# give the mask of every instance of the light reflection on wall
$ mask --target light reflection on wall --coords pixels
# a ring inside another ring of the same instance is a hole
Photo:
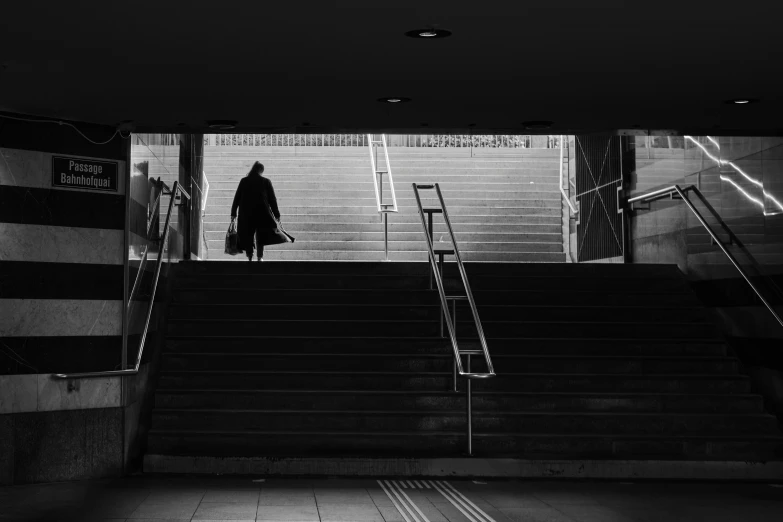
[[[728,183],[736,189],[750,201],[760,206],[765,215],[772,215],[783,212],[783,205],[764,188],[764,183],[750,176],[731,161],[724,160],[711,154],[704,146],[691,136],[685,136],[685,138],[693,143],[701,149],[707,157],[716,163],[720,166],[728,165],[750,182],[755,185],[761,188],[764,201],[760,200],[754,197],[746,191],[736,182],[726,176],[720,176],[720,179]],[[720,152],[720,146],[718,142],[710,136],[705,137],[716,146]],[[767,212],[767,206],[765,202],[771,203],[774,207],[773,212]]]
[[[678,138],[641,136],[636,138],[636,167],[630,176],[630,195],[637,195],[676,184],[698,186],[709,206],[694,198],[695,204],[714,227],[718,225],[710,206],[736,236],[740,243],[728,245],[743,266],[760,265],[767,274],[783,274],[783,137],[746,137],[686,136]],[[691,277],[706,278],[731,278],[736,276],[736,271],[692,214],[681,203],[660,201],[652,204],[650,210],[632,213],[631,223],[634,262],[674,262]]]

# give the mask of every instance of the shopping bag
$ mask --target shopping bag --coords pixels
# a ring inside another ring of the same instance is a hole
[[[227,232],[225,240],[225,253],[231,255],[235,255],[240,253],[238,242],[238,236],[235,222],[232,220]]]

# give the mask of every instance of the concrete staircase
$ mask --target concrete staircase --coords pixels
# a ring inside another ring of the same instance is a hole
[[[428,289],[428,266],[422,263],[213,263],[184,263],[174,267],[174,291],[144,470],[152,472],[249,472],[248,463],[263,461],[265,473],[287,473],[289,459],[322,458],[326,464],[307,469],[309,474],[335,473],[335,465],[351,458],[380,459],[409,463],[434,458],[460,457],[465,449],[465,395],[451,392],[451,349],[438,335],[437,293]],[[750,392],[750,384],[675,266],[655,265],[607,265],[471,263],[467,267],[498,377],[474,383],[474,450],[476,458],[527,461],[539,459],[604,461],[637,460],[708,462],[770,461],[783,459],[783,441],[776,419],[764,411],[762,398]],[[466,308],[457,309],[459,338],[470,348],[476,333]],[[374,467],[366,462],[358,472],[368,475],[406,473],[395,468]],[[447,266],[447,290],[461,290],[453,264]]]
[[[557,188],[559,151],[551,149],[505,149],[417,148],[389,147],[399,211],[389,218],[390,259],[397,261],[426,261],[425,245],[411,186],[413,182],[440,182],[464,261],[519,262],[564,262],[560,195]],[[206,147],[204,164],[210,184],[205,220],[205,232],[209,251],[206,258],[244,260],[244,256],[231,257],[223,253],[224,236],[229,223],[230,208],[238,182],[256,160],[264,162],[266,175],[273,182],[283,217],[283,225],[297,240],[295,244],[268,247],[265,258],[272,260],[336,260],[371,261],[384,259],[383,226],[377,211],[368,148],[362,147]],[[448,241],[445,227],[438,219],[434,237]]]

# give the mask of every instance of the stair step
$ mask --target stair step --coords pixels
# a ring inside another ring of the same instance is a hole
[[[305,250],[307,249],[288,250],[283,246],[266,248],[264,259],[268,261],[351,261],[385,261],[383,243],[372,244],[373,249],[365,250],[345,250],[335,249],[330,245],[321,245],[321,249]],[[485,252],[481,251],[461,251],[463,261],[497,263],[562,263],[566,261],[565,254],[561,252],[506,252],[501,250]],[[408,262],[412,261],[427,262],[427,251],[395,251],[390,248],[388,261],[401,262]],[[223,253],[224,242],[212,241],[207,244],[212,252],[209,259],[246,261],[244,257],[233,257]]]
[[[355,288],[351,289],[288,289],[284,292],[266,292],[261,289],[231,287],[227,288],[205,287],[205,281],[190,288],[173,288],[173,302],[194,305],[198,304],[275,305],[304,303],[308,305],[327,304],[376,304],[380,302],[389,305],[438,305],[437,290],[411,289],[404,290]],[[486,307],[497,306],[541,306],[543,314],[555,313],[554,309],[563,308],[563,302],[593,310],[606,310],[606,316],[618,320],[626,313],[644,318],[640,312],[655,309],[658,314],[666,314],[658,310],[664,307],[683,312],[684,319],[688,321],[688,307],[698,303],[694,295],[674,293],[630,292],[624,294],[615,290],[600,294],[576,291],[569,294],[567,302],[560,293],[548,291],[486,291],[476,290],[471,284],[473,294],[480,312]],[[457,291],[456,284],[452,285],[446,278],[446,290]],[[611,313],[614,306],[621,306],[626,312]],[[234,263],[245,267],[251,263]],[[266,267],[274,263],[265,263]]]
[[[228,304],[233,295],[228,292],[220,296],[214,292],[210,293],[217,298],[210,303],[193,304],[177,302],[169,307],[169,318],[174,320],[219,319],[252,319],[262,317],[269,320],[290,318],[303,313],[323,320],[348,318],[387,320],[403,320],[407,319],[439,321],[442,314],[438,298],[434,291],[420,298],[428,304],[396,304],[397,299],[407,295],[403,293],[396,293],[389,296],[373,294],[365,296],[367,302],[361,303],[359,296],[356,301],[341,301],[307,304],[287,302],[272,302],[268,304]],[[490,304],[484,294],[474,298],[482,321],[507,321],[522,318],[528,321],[542,321],[556,319],[561,321],[610,320],[612,322],[686,322],[691,323],[706,322],[707,314],[701,307],[623,307],[553,306]],[[465,295],[446,295],[447,300],[457,300],[457,321],[471,322],[473,317]],[[271,300],[275,300],[277,296],[267,296]]]
[[[328,409],[351,410],[383,410],[388,409],[411,410],[420,408],[463,412],[465,406],[464,385],[459,383],[460,392],[432,392],[368,391],[358,394],[351,390],[253,390],[231,389],[188,389],[164,390],[156,395],[155,408],[182,409],[277,409],[324,410]],[[756,395],[607,393],[558,393],[480,392],[473,395],[473,411],[508,410],[522,412],[551,411],[633,412],[712,413],[763,413],[763,399]]]
[[[720,433],[726,435],[774,435],[778,433],[777,419],[767,414],[714,414],[602,413],[539,412],[533,413],[495,410],[491,412],[473,412],[473,428],[476,433],[501,433],[516,432],[529,434],[576,433],[589,435],[608,434],[620,435],[629,434],[665,435],[670,437],[690,433]],[[438,431],[464,431],[466,427],[466,416],[464,411],[450,413],[441,411],[391,411],[309,410],[284,411],[276,410],[173,410],[155,409],[152,418],[151,429],[200,429],[206,426],[218,427],[222,430],[263,430],[273,425],[277,430],[293,432],[319,431],[341,432]]]
[[[297,239],[296,243],[289,243],[266,247],[265,252],[270,253],[276,251],[288,253],[300,251],[368,252],[384,253],[384,244],[383,240],[326,241],[322,240],[304,241]],[[463,242],[459,244],[461,251],[493,255],[499,253],[516,253],[525,254],[536,253],[563,253],[562,244],[542,241],[540,242]],[[425,253],[427,249],[423,239],[411,241],[388,241],[389,250],[399,254],[414,253]],[[209,240],[208,244],[216,251],[219,244],[224,244],[224,240]]]
[[[442,355],[401,354],[397,355],[374,354],[370,355],[333,353],[320,355],[284,353],[247,354],[225,353],[188,353],[164,354],[163,370],[211,370],[228,371],[235,370],[326,371],[382,371],[447,372],[452,368],[452,355],[445,351]],[[696,373],[736,374],[737,369],[737,359],[725,357],[583,357],[563,356],[559,357],[504,355],[496,355],[492,357],[496,371],[514,373],[519,375],[543,373],[564,373],[663,374]]]
[[[463,238],[467,234],[508,235],[513,236],[558,235],[562,235],[562,227],[561,223],[545,224],[511,224],[489,223],[483,224],[479,223],[471,224],[466,223],[453,226],[458,238]],[[293,221],[291,216],[286,216],[286,230],[292,234],[315,233],[337,234],[382,233],[383,224],[378,221],[366,222],[342,222],[336,220],[328,223],[322,222]],[[393,215],[390,219],[390,234],[415,234],[423,238],[422,224],[413,222],[407,223],[398,222]],[[210,233],[218,233],[225,234],[229,226],[229,221],[226,216],[223,220],[203,224],[208,238]],[[445,224],[440,224],[433,229],[436,234],[445,234],[447,230]]]
[[[479,214],[494,216],[519,215],[561,216],[560,201],[531,200],[519,202],[515,200],[505,200],[494,206],[480,206],[476,205],[452,203],[448,207],[449,217]],[[294,204],[285,204],[279,201],[283,223],[286,223],[286,214],[357,214],[367,216],[377,215],[377,206],[374,198],[365,198],[366,201],[348,205],[345,200],[304,200]],[[402,213],[414,215],[418,212],[418,208],[408,202],[398,202],[398,210]],[[211,204],[229,211],[234,198],[213,198]],[[229,215],[225,211],[221,215]]]
[[[159,390],[170,390],[179,388],[282,389],[316,388],[326,390],[406,390],[437,391],[450,390],[452,383],[451,372],[416,373],[412,372],[330,372],[196,371],[165,371],[160,375]],[[665,375],[611,374],[516,374],[507,372],[500,378],[474,381],[473,388],[477,391],[575,392],[718,393],[749,393],[749,381],[747,377],[736,375],[697,375],[691,374]]]
[[[492,356],[505,354],[567,356],[589,355],[602,356],[627,356],[636,355],[659,356],[725,356],[726,348],[723,342],[698,340],[608,339],[580,339],[578,343],[571,340],[549,338],[529,339],[493,339],[490,349]],[[381,338],[341,337],[326,338],[316,337],[288,336],[270,337],[251,337],[221,338],[219,346],[223,351],[238,353],[308,353],[312,354],[329,353],[397,353],[402,345],[407,353],[425,354],[448,354],[450,349],[446,340],[437,338],[403,338],[392,336]],[[176,337],[168,336],[166,342],[166,353],[193,352],[214,352],[216,344],[214,339],[199,337]],[[460,342],[460,346],[470,347],[471,343]]]
[[[320,274],[306,273],[283,277],[278,273],[274,273],[270,264],[248,266],[246,270],[255,272],[238,274],[223,274],[218,276],[202,275],[183,275],[177,278],[175,288],[205,289],[214,288],[253,288],[261,290],[330,289],[341,290],[352,289],[397,290],[402,289],[429,290],[429,272],[418,275],[391,277],[380,277],[373,275],[358,275],[332,274],[327,278]],[[562,302],[563,295],[572,292],[589,292],[594,295],[594,285],[599,281],[574,278],[569,280],[549,277],[496,277],[473,274],[466,268],[471,287],[476,289],[477,294],[481,292],[518,290],[557,293]],[[679,293],[688,295],[695,302],[689,289],[682,280],[667,280],[661,281],[637,278],[620,279],[600,281],[603,292],[647,294]],[[449,289],[461,290],[462,286],[461,280],[447,275],[445,283]],[[553,285],[558,285],[562,290],[558,292],[553,291]]]
[[[477,263],[465,263],[466,270],[470,276],[484,276],[499,278],[516,277],[528,279],[548,278],[549,282],[567,281],[567,289],[570,294],[574,282],[587,278],[592,278],[601,285],[617,280],[623,281],[645,279],[681,279],[681,274],[676,266],[655,264],[598,264],[500,265]],[[339,274],[349,276],[388,275],[407,276],[427,276],[430,267],[417,263],[398,263],[358,262],[349,264],[338,262],[298,263],[294,262],[259,265],[266,273],[300,275],[316,275]],[[232,274],[237,275],[258,272],[256,268],[240,263],[211,261],[177,263],[172,269],[177,278],[188,275],[219,276]],[[453,264],[447,264],[444,271],[447,276],[460,276],[457,267]],[[623,291],[629,290],[628,285],[622,283]],[[595,288],[587,288],[594,292]]]
[[[223,431],[151,430],[148,453],[172,455],[204,455],[230,457],[281,456],[310,456],[314,455],[342,457],[391,456],[411,457],[420,456],[448,456],[463,455],[465,448],[465,435],[452,432],[432,432],[424,435],[419,432],[364,433],[245,431],[232,432]],[[645,435],[632,436],[607,434],[590,436],[569,434],[516,434],[494,435],[473,433],[473,453],[476,458],[484,456],[553,459],[579,458],[590,459],[628,459],[734,461],[750,460],[755,462],[782,459],[780,437],[731,436],[725,437],[708,434],[672,437]]]
[[[488,225],[494,224],[515,226],[530,225],[557,225],[562,226],[562,216],[558,214],[547,215],[539,214],[494,215],[486,213],[481,209],[475,209],[475,211],[464,215],[456,216],[450,216],[450,221],[456,230],[461,230],[460,226],[464,224],[469,225],[473,224]],[[283,217],[284,224],[299,223],[359,223],[367,226],[371,225],[377,227],[381,223],[378,219],[377,212],[365,214],[324,212],[316,212],[312,211],[297,213],[287,211]],[[397,214],[390,215],[390,225],[415,225],[421,231],[421,224],[417,215]],[[220,212],[214,212],[208,207],[204,220],[208,224],[214,221],[223,222],[229,215],[230,209],[220,209]],[[436,230],[440,222],[439,221],[433,224]]]
[[[228,337],[255,335],[282,335],[307,330],[311,335],[330,336],[343,336],[348,333],[358,336],[370,336],[399,335],[400,331],[412,337],[439,336],[439,324],[433,321],[413,320],[356,320],[347,318],[343,320],[258,319],[240,320],[169,320],[167,331],[168,335],[198,335]],[[668,338],[673,336],[683,338],[706,338],[715,334],[713,325],[706,323],[640,323],[628,322],[618,323],[589,321],[581,322],[543,321],[481,321],[486,338],[508,337],[522,331],[533,337],[545,337],[557,332],[558,336],[577,339],[600,336],[631,338]],[[476,337],[476,326],[471,322],[457,322],[457,335],[460,339]]]
[[[511,198],[509,194],[504,197],[481,199],[470,197],[463,198],[449,197],[447,209],[450,215],[453,208],[460,209],[461,213],[471,210],[480,210],[489,214],[498,213],[493,209],[502,208],[515,208],[538,209],[549,211],[560,208],[560,201],[556,198],[554,193],[546,197],[528,195],[518,198]],[[308,207],[325,208],[335,207],[352,209],[356,213],[366,214],[365,210],[377,209],[377,200],[371,189],[358,196],[348,197],[340,197],[336,193],[329,197],[313,195],[309,197],[301,194],[290,195],[286,198],[284,194],[278,195],[278,204],[284,216],[295,209]],[[210,193],[208,206],[219,214],[219,209],[230,209],[233,202],[233,191],[222,191],[216,194]],[[415,199],[407,197],[404,193],[396,196],[398,206],[411,210],[415,214],[419,213]],[[390,191],[388,187],[384,194],[386,198],[390,198]],[[430,209],[423,209],[427,212],[440,213]]]

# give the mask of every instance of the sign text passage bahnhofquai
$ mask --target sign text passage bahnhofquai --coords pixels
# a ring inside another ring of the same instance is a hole
[[[114,162],[70,157],[52,156],[52,186],[57,187],[114,192],[118,192],[118,163]]]

